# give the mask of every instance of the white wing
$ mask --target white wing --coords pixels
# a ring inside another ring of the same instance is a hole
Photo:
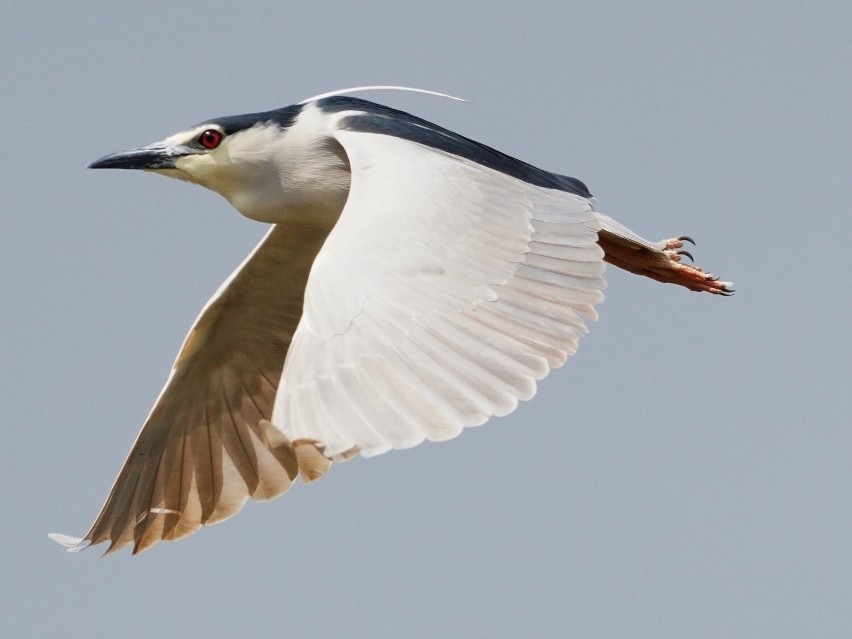
[[[461,429],[513,411],[519,400],[533,397],[537,381],[573,353],[585,328],[582,317],[595,319],[593,305],[603,300],[603,251],[596,244],[599,225],[591,200],[565,192],[537,187],[453,155],[396,137],[340,130],[335,135],[348,155],[352,171],[351,189],[344,211],[315,260],[306,289],[305,310],[288,354],[273,411],[273,422],[292,440],[315,441],[329,458],[339,458],[358,451],[366,456],[458,435]]]
[[[249,497],[264,501],[285,492],[300,471],[306,472],[305,457],[318,464],[308,471],[310,480],[329,465],[316,452],[295,450],[268,421],[283,361],[302,311],[304,288],[312,262],[327,233],[311,226],[294,224],[274,227],[207,304],[185,340],[168,381],[142,429],[94,525],[82,540],[56,534],[51,537],[73,549],[110,540],[109,552],[133,543],[135,553],[159,541],[183,538],[205,524],[218,522],[235,514]]]

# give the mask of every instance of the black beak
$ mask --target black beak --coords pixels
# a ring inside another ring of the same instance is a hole
[[[152,170],[174,168],[174,162],[179,158],[194,153],[189,149],[182,147],[170,147],[160,144],[113,153],[105,156],[90,164],[87,168],[96,169],[108,168],[120,169]]]

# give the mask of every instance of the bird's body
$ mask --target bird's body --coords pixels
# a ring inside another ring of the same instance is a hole
[[[298,476],[312,482],[335,461],[454,437],[464,428],[507,413],[534,394],[536,382],[573,353],[602,296],[604,261],[654,278],[713,293],[729,294],[729,285],[680,262],[682,238],[650,243],[601,213],[583,182],[539,169],[411,115],[346,95],[332,94],[274,111],[210,120],[157,144],[101,158],[93,168],[141,168],[194,182],[220,193],[245,216],[274,225],[259,245],[207,304],[184,342],[167,383],[137,439],[97,521],[82,540],[54,534],[53,538],[74,548],[110,540],[110,551],[133,543],[135,553],[163,539],[176,539],[237,513],[247,498],[270,499],[287,489]]]

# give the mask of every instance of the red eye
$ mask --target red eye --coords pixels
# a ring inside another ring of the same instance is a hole
[[[218,147],[223,139],[223,135],[220,131],[213,129],[209,129],[202,132],[197,141],[206,149],[214,149]]]

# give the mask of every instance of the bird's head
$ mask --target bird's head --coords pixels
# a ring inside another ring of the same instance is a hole
[[[145,170],[198,184],[219,193],[247,217],[266,222],[279,222],[289,217],[326,215],[326,208],[336,217],[343,205],[349,186],[349,167],[342,149],[324,130],[318,115],[302,104],[272,111],[225,117],[209,120],[150,145],[110,154],[95,161],[88,167]]]

